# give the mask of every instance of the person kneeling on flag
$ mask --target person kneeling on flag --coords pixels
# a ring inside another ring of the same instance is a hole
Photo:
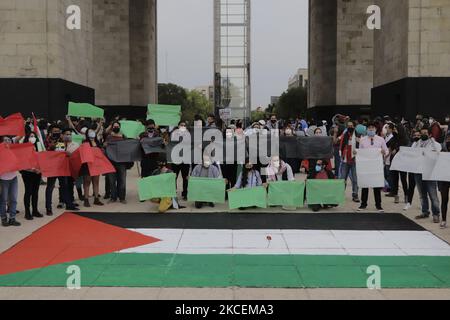
[[[168,211],[168,210],[172,208],[177,209],[182,209],[185,207],[180,206],[177,198],[173,198],[167,197],[166,198],[158,199],[152,199],[152,202],[160,204],[158,209],[159,213],[164,213]],[[157,159],[158,168],[152,172],[152,176],[154,176],[164,174],[173,173],[173,172],[168,166],[168,165],[165,154],[160,154],[158,160]]]
[[[332,180],[336,178],[331,168],[330,170],[328,166],[329,165],[328,161],[324,160],[318,160],[315,165],[313,170],[310,170],[308,177],[309,180],[315,179]],[[321,211],[319,210],[322,209],[327,209],[332,207],[336,207],[336,205],[324,205],[323,207],[320,205],[310,205],[309,207],[315,212]]]
[[[222,177],[220,170],[218,166],[214,164],[209,156],[204,156],[203,159],[203,164],[197,165],[192,171],[191,177],[192,175],[192,177],[217,179]],[[215,206],[214,203],[195,202],[195,206],[197,209],[201,209],[204,205],[208,205],[212,208]]]

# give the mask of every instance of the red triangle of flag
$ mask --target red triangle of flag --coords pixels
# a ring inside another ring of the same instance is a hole
[[[65,213],[50,223],[23,240],[10,249],[0,255],[0,275],[3,275],[65,263],[111,253],[123,250],[157,242],[161,240],[118,227],[110,225],[94,220],[82,217],[75,214]]]

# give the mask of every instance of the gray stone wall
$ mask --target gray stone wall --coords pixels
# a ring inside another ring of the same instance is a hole
[[[309,107],[322,106],[331,106],[336,104],[336,34],[337,26],[336,22],[337,12],[336,0],[310,0],[309,6],[310,8],[310,17],[309,54],[309,86],[308,93]]]
[[[371,90],[373,86],[373,31],[366,27],[367,16],[366,12],[368,7],[373,4],[373,0],[339,0],[337,3],[337,44],[336,73],[337,77],[336,82],[336,105],[370,105],[371,101]]]

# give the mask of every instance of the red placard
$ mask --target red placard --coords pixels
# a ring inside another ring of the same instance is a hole
[[[21,137],[25,136],[25,123],[23,118],[21,114],[19,112],[8,117],[0,119],[0,136],[17,136]]]
[[[4,143],[0,144],[0,175],[6,173],[17,171],[18,171],[18,159],[10,149],[11,144],[7,144]]]
[[[71,172],[69,162],[69,158],[65,152],[46,151],[48,152],[43,152],[37,153],[37,156],[40,169],[43,176],[48,178],[55,177],[71,177]]]
[[[39,169],[39,165],[37,159],[37,154],[34,145],[30,143],[26,143],[24,144],[14,144],[10,145],[11,152],[15,155],[18,160],[18,170]]]

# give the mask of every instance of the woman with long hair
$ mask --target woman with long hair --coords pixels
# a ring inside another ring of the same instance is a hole
[[[32,169],[20,171],[24,184],[25,190],[24,195],[25,217],[26,220],[33,220],[33,218],[43,218],[43,215],[38,211],[38,207],[39,189],[42,176],[38,168],[34,168],[30,168]],[[40,152],[38,148],[39,140],[38,135],[34,132],[28,132],[24,139],[23,143],[31,143],[33,146],[36,152]],[[30,203],[31,205],[31,211],[30,208]]]
[[[101,206],[105,205],[100,201],[99,188],[100,176],[91,176],[87,164],[83,164],[80,171],[80,176],[83,176],[84,200],[84,207],[91,207],[89,200],[89,194],[90,196],[89,189],[92,182],[93,187],[94,197],[94,205]],[[91,147],[96,148],[100,148],[100,144],[97,138],[97,134],[95,130],[91,128],[86,131],[86,136],[85,140]]]

